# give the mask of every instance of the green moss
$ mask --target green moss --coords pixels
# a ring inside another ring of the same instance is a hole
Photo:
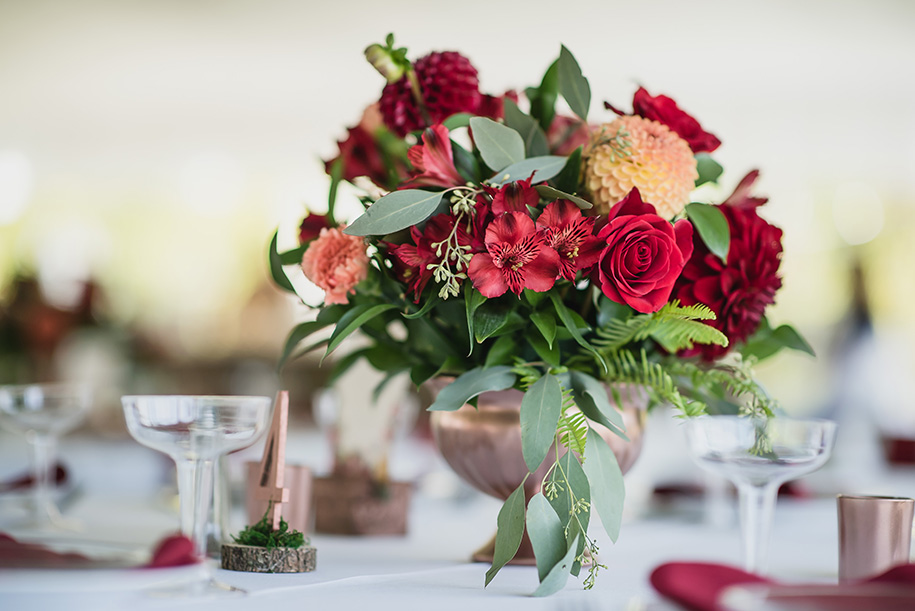
[[[260,547],[273,548],[283,547],[296,549],[307,543],[303,533],[295,530],[290,531],[288,523],[281,517],[279,529],[274,530],[268,520],[269,509],[259,522],[242,530],[237,536],[231,536],[237,544]]]

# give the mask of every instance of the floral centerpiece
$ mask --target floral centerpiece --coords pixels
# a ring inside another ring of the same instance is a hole
[[[365,56],[387,80],[379,99],[339,144],[339,155],[326,163],[331,182],[327,213],[303,219],[298,249],[280,253],[271,245],[271,267],[277,284],[293,290],[282,266],[299,264],[306,277],[326,292],[315,319],[298,325],[287,340],[282,359],[320,349],[330,356],[357,329],[369,342],[335,361],[334,378],[362,357],[390,377],[406,373],[416,385],[449,375],[455,380],[440,392],[430,410],[456,410],[485,392],[513,388],[524,391],[520,414],[524,460],[532,473],[546,460],[553,462],[538,494],[527,503],[520,485],[499,513],[495,557],[486,584],[516,552],[526,525],[537,555],[542,595],[557,590],[590,554],[589,587],[600,567],[587,525],[594,509],[612,541],[617,539],[624,492],[620,470],[606,442],[591,429],[595,422],[625,436],[618,410],[618,383],[642,385],[654,402],[672,405],[683,417],[727,409],[770,415],[774,404],[753,380],[749,366],[785,346],[810,351],[791,326],[770,327],[764,315],[780,286],[781,231],[757,214],[765,199],[751,194],[758,172],[749,172],[729,197],[717,204],[693,201],[696,186],[716,182],[723,170],[710,156],[721,143],[670,98],[638,88],[630,112],[607,103],[603,122],[590,122],[590,84],[565,46],[537,86],[496,96],[480,93],[476,68],[458,52],[434,52],[411,62],[389,35],[385,45],[370,45]],[[365,213],[346,225],[334,213],[339,181],[350,181],[360,192]],[[317,340],[310,338],[324,328],[334,329]]]

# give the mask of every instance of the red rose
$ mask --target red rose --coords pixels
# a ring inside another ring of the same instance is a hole
[[[697,120],[679,108],[674,100],[664,95],[652,96],[641,86],[633,96],[633,114],[665,125],[687,142],[694,153],[711,152],[717,149],[721,143],[717,137],[703,129]],[[605,101],[605,107],[621,115],[625,114]]]
[[[726,263],[711,253],[700,239],[695,239],[695,249],[676,287],[676,295],[684,305],[703,303],[717,313],[717,319],[707,323],[723,332],[730,340],[729,348],[714,345],[697,345],[686,355],[701,355],[704,360],[711,361],[727,353],[731,347],[744,341],[756,331],[768,305],[774,303],[774,297],[782,282],[777,273],[780,264],[782,231],[757,215],[756,208],[767,200],[750,196],[749,191],[758,174],[755,170],[742,180],[733,194],[719,208],[728,220],[731,236],[729,249]]]
[[[680,220],[673,225],[656,214],[654,206],[643,202],[636,188],[610,210],[607,223],[597,236],[606,244],[598,261],[598,276],[602,292],[613,301],[627,305],[642,313],[655,312],[667,303],[674,286],[693,250],[693,227],[686,219]]]

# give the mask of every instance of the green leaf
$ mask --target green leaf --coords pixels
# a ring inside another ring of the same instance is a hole
[[[581,165],[582,147],[578,147],[568,156],[565,164],[561,171],[551,181],[554,186],[560,191],[568,193],[574,193],[579,187]]]
[[[408,189],[389,193],[382,197],[369,207],[366,212],[345,229],[344,233],[357,236],[386,235],[419,224],[433,214],[442,199],[443,193],[414,189]]]
[[[281,370],[294,350],[302,341],[313,333],[327,326],[332,323],[323,323],[316,321],[309,321],[297,325],[290,333],[286,341],[280,358],[277,365],[277,371]]]
[[[302,245],[296,248],[279,254],[282,265],[296,265],[301,264],[304,253],[307,249],[308,245]]]
[[[567,308],[557,293],[551,291],[549,295],[558,316],[560,320],[576,342],[590,352],[595,355],[602,366],[604,371],[607,371],[607,365],[602,355],[589,343],[584,339],[577,327],[572,314]]]
[[[562,589],[566,583],[575,563],[575,559],[578,554],[578,549],[580,542],[580,537],[576,536],[570,545],[564,557],[551,569],[546,577],[542,580],[540,585],[532,595],[536,597],[543,597],[551,595]]]
[[[295,294],[295,290],[285,273],[283,269],[283,264],[280,256],[277,250],[277,246],[278,230],[273,236],[269,248],[269,262],[271,275],[275,283],[281,288]]]
[[[783,346],[809,354],[811,356],[815,357],[816,353],[810,345],[794,328],[789,325],[782,325],[774,330],[775,337],[780,341]]]
[[[602,524],[613,542],[617,541],[619,534],[625,495],[623,476],[614,453],[607,443],[593,428],[588,434],[588,442],[586,448],[586,459],[582,465],[591,485],[592,506],[596,508]]]
[[[625,426],[621,412],[610,403],[606,389],[598,380],[583,372],[572,370],[569,374],[569,382],[575,403],[579,410],[592,420],[612,430],[625,439]]]
[[[567,544],[564,534],[564,530],[557,515],[543,494],[539,493],[532,497],[528,504],[526,521],[527,531],[531,541],[537,563],[538,576],[542,583],[552,568],[561,562],[567,551]]]
[[[526,156],[531,157],[549,155],[549,145],[545,133],[536,120],[522,112],[514,101],[506,96],[503,103],[505,125],[515,130],[521,135],[525,145]]]
[[[461,176],[466,180],[470,182],[479,182],[480,178],[480,165],[476,157],[461,146],[452,140],[451,145],[455,166]]]
[[[479,306],[487,300],[479,291],[474,290],[471,282],[465,282],[465,301],[466,317],[470,347],[467,357],[472,354],[475,345],[474,322],[474,315]]]
[[[730,242],[730,232],[727,220],[724,215],[717,206],[699,203],[691,203],[686,206],[686,212],[689,219],[698,232],[703,241],[712,253],[719,257],[722,261],[726,261]]]
[[[561,49],[558,64],[558,75],[559,91],[566,100],[574,113],[580,117],[583,121],[587,120],[591,97],[590,87],[588,81],[583,75],[578,63],[569,50],[563,45]]]
[[[539,311],[531,312],[530,319],[541,333],[551,348],[552,347],[556,334],[556,322],[553,316],[544,312]]]
[[[345,170],[343,156],[339,156],[331,165],[330,173],[331,182],[328,194],[328,202],[327,219],[331,227],[335,226],[336,222],[334,214],[338,188]]]
[[[442,301],[440,296],[436,293],[432,293],[425,303],[417,312],[411,313],[402,313],[403,318],[412,319],[420,318],[428,313],[432,309]]]
[[[541,156],[529,158],[509,166],[492,177],[489,182],[496,186],[501,186],[513,181],[529,179],[533,174],[532,183],[543,182],[557,175],[566,164],[566,158],[558,156]]]
[[[484,367],[488,368],[495,365],[506,364],[510,364],[517,350],[517,343],[514,337],[510,335],[503,335],[494,341],[486,356]]]
[[[514,557],[518,550],[523,536],[525,519],[525,510],[524,483],[527,479],[527,475],[523,482],[515,489],[502,506],[497,519],[497,530],[492,568],[486,572],[485,583],[484,587],[488,585],[499,571]]]
[[[559,367],[561,364],[561,356],[558,343],[551,346],[547,343],[540,333],[533,331],[529,331],[525,336],[528,342],[540,358],[549,365],[553,367]]]
[[[576,205],[581,209],[589,209],[593,207],[593,204],[579,197],[559,190],[548,185],[538,185],[535,188],[541,197],[550,201],[560,199],[564,199],[570,201]]]
[[[499,331],[507,322],[509,316],[512,312],[511,307],[504,303],[496,300],[484,300],[480,305],[472,304],[468,304],[468,308],[473,307],[474,311],[472,322],[473,328],[473,337],[477,343],[481,343]]]
[[[446,118],[443,124],[450,132],[460,128],[468,126],[472,115],[468,113],[457,113]]]
[[[697,187],[708,182],[716,182],[723,172],[722,166],[716,162],[706,153],[700,153],[695,155],[697,162],[698,177],[695,183]]]
[[[472,117],[469,122],[476,147],[487,166],[494,170],[498,171],[521,161],[525,158],[525,148],[523,138],[518,132],[511,128],[484,117]]]
[[[547,455],[555,435],[562,406],[562,394],[559,382],[553,374],[546,373],[526,391],[522,400],[520,410],[520,419],[522,442],[522,453],[526,464],[530,472],[536,471]]]
[[[539,123],[543,130],[548,130],[555,115],[555,103],[558,97],[558,60],[553,62],[545,73],[539,88],[528,88],[526,92],[530,102],[531,114]]]
[[[335,350],[346,337],[367,322],[382,313],[396,308],[396,304],[378,304],[376,305],[365,304],[355,306],[344,314],[341,318],[332,334],[327,348],[322,360]]]
[[[448,386],[440,391],[434,403],[429,407],[427,411],[456,411],[471,399],[484,392],[504,390],[513,386],[517,378],[510,366],[493,366],[495,367],[483,368],[477,367],[464,373]]]

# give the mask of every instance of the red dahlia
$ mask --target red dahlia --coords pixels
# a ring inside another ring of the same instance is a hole
[[[483,98],[479,90],[477,71],[467,58],[456,52],[433,52],[417,60],[413,64],[428,117],[424,117],[411,88],[409,80],[406,75],[396,82],[387,84],[382,93],[380,108],[385,125],[401,137],[412,131],[422,129],[432,124],[439,123],[453,114],[463,112],[478,114]]]
[[[757,215],[756,207],[767,200],[749,196],[749,189],[758,174],[755,170],[742,180],[734,194],[719,208],[727,219],[731,234],[730,245],[726,264],[710,252],[698,236],[694,237],[694,253],[685,267],[675,289],[675,295],[685,305],[703,303],[717,313],[717,319],[708,323],[723,332],[730,339],[730,347],[743,342],[756,331],[768,305],[774,303],[775,294],[782,284],[778,272],[782,250],[782,231]],[[698,345],[687,354],[701,355],[704,360],[711,361],[727,353],[729,348],[715,345]]]

